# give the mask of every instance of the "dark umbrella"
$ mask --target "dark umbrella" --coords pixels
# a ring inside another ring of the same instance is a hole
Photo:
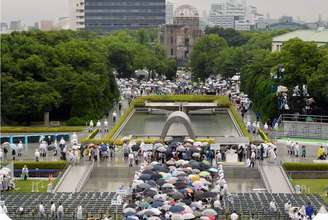
[[[184,207],[179,205],[175,205],[175,206],[170,207],[169,211],[173,213],[179,213],[183,211],[184,211],[185,208]]]
[[[152,186],[157,186],[157,183],[153,180],[148,180],[146,183]]]
[[[163,179],[159,179],[155,182],[160,186],[166,183],[167,182]]]
[[[144,196],[148,197],[152,197],[158,193],[154,190],[148,189],[146,189],[143,194],[144,194]]]
[[[138,151],[140,149],[140,145],[134,145],[131,147],[132,151]]]
[[[152,169],[152,170],[160,172],[165,172],[165,173],[169,172],[169,169],[161,165],[154,165]]]
[[[202,195],[203,198],[213,198],[217,196],[217,193],[213,192],[204,192]]]
[[[141,180],[148,180],[152,179],[152,175],[148,174],[143,174],[138,178]]]
[[[130,216],[135,215],[135,212],[127,212],[123,214],[126,216]]]
[[[174,199],[178,200],[179,199],[183,199],[184,197],[182,193],[178,192],[174,192],[169,195]]]
[[[140,188],[147,189],[151,188],[151,185],[150,185],[146,183],[143,183],[137,186]]]

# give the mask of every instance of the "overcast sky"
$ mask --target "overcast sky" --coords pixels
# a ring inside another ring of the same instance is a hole
[[[56,20],[60,17],[64,17],[69,15],[69,8],[68,0],[1,0],[1,20],[5,22],[13,20],[22,20],[23,23],[30,25],[37,21],[44,19]],[[276,18],[282,15],[290,15],[296,18],[300,18],[307,21],[314,21],[318,20],[318,15],[321,14],[323,19],[328,20],[328,0],[248,0],[248,4],[251,4],[257,7],[259,11],[265,15],[269,13],[271,18]],[[199,11],[201,15],[204,10],[209,10],[211,2],[212,4],[216,0],[170,0],[177,6],[185,3],[194,5]]]

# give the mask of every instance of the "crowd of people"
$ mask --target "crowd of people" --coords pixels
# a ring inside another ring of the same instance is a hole
[[[207,143],[194,142],[190,139],[183,142],[174,142],[167,146],[159,144],[155,145],[152,151],[148,145],[141,146],[145,152],[151,152],[150,154],[146,154],[144,162],[140,165],[140,170],[136,172],[132,186],[132,201],[124,206],[123,212],[127,219],[195,219],[193,218],[204,216],[208,219],[216,219],[216,215],[224,209],[223,197],[229,197],[228,185],[225,179],[222,163],[216,163],[209,155],[206,149]],[[238,214],[234,211],[231,215],[231,219],[238,219]]]

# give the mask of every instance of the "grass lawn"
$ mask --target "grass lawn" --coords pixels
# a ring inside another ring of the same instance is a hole
[[[327,188],[328,186],[328,179],[292,179],[291,182],[294,185],[292,186],[298,185],[303,186],[304,184],[307,188],[308,186],[311,193],[316,193],[320,194],[323,199],[325,200],[326,204],[328,204],[328,198],[326,194],[325,193],[325,188]]]
[[[43,180],[37,180],[29,179],[25,181],[20,179],[18,180],[19,179],[15,180],[16,187],[14,191],[17,192],[32,192],[32,186],[33,182],[35,186],[34,190],[36,190],[36,184],[38,184],[38,192],[47,192],[48,181],[47,179]],[[58,182],[57,178],[53,179],[53,188],[55,187]]]

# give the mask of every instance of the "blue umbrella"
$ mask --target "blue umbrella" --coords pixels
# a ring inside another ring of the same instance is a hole
[[[151,205],[152,207],[157,208],[163,206],[164,203],[162,201],[158,200],[154,201]]]
[[[170,207],[169,211],[173,213],[178,213],[184,211],[185,208],[183,206],[178,205]]]

